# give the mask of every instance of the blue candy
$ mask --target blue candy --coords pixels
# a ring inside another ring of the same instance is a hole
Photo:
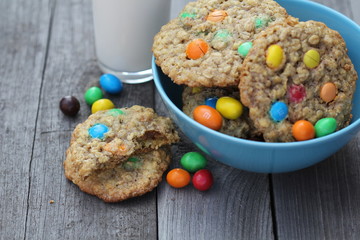
[[[270,110],[269,113],[271,117],[275,122],[279,122],[283,120],[287,117],[288,113],[288,109],[287,105],[283,102],[277,101],[279,102],[276,102],[272,105]]]
[[[119,78],[111,74],[103,74],[100,78],[100,85],[104,90],[105,91],[111,94],[116,94],[121,92],[123,87],[123,85]]]
[[[109,131],[109,129],[106,125],[102,124],[96,124],[89,128],[88,131],[89,135],[93,138],[97,138],[102,139],[106,136],[103,135]]]
[[[209,106],[215,109],[216,109],[216,105],[218,98],[216,97],[212,97],[214,98],[207,98],[205,101],[205,105]]]

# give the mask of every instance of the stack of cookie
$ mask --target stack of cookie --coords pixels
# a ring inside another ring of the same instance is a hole
[[[159,116],[150,108],[135,106],[128,108],[114,109],[97,112],[93,114],[84,122],[78,125],[73,132],[70,145],[66,153],[66,159],[64,163],[65,174],[67,178],[80,187],[81,190],[90,194],[95,195],[107,202],[115,202],[124,200],[131,197],[139,196],[154,189],[162,179],[163,174],[170,164],[170,144],[177,142],[179,138],[172,122],[169,118]]]
[[[240,102],[244,109],[237,118],[228,118],[220,111],[223,118],[222,125],[219,131],[236,137],[251,139],[260,139],[270,142],[289,142],[299,140],[293,133],[293,127],[296,122],[302,120],[313,126],[313,137],[320,137],[319,131],[327,134],[347,126],[351,119],[352,98],[357,78],[357,74],[347,52],[346,44],[339,33],[329,28],[325,24],[314,21],[301,22],[287,14],[286,10],[274,1],[270,0],[198,0],[187,5],[177,18],[166,24],[154,38],[153,51],[156,63],[176,84],[185,86],[183,94],[183,111],[191,117],[198,106],[207,104],[207,99],[229,97]],[[323,124],[319,128],[317,123],[323,119],[334,124]],[[218,103],[213,106],[218,110]]]

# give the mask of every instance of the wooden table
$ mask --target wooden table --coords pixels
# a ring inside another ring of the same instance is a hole
[[[334,156],[316,165],[300,171],[284,174],[258,174],[243,171],[226,166],[209,158],[209,169],[214,173],[215,185],[207,192],[200,192],[189,186],[183,189],[173,189],[163,181],[156,190],[141,197],[114,204],[107,204],[95,197],[83,193],[73,184],[65,179],[62,166],[71,132],[77,124],[85,120],[91,112],[82,97],[86,89],[97,80],[101,73],[96,64],[92,23],[91,0],[0,0],[0,134],[0,239],[160,239],[164,240],[179,239],[330,239],[360,239],[360,166],[359,162],[360,146],[360,134]],[[152,82],[139,85],[126,85],[121,95],[111,98],[119,108],[136,104],[155,108],[159,114],[166,115],[166,110]],[[317,0],[339,11],[360,23],[360,2],[356,0]],[[81,112],[74,118],[65,117],[58,109],[59,100],[66,95],[76,95],[81,101]],[[178,166],[181,155],[196,149],[183,134],[182,141],[173,147],[173,161],[171,168]],[[172,7],[173,16],[188,1],[184,0],[174,0]]]

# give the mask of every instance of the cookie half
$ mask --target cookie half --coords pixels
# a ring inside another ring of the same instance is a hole
[[[161,182],[163,173],[168,167],[170,163],[170,146],[165,146],[158,149],[146,153],[133,155],[126,161],[121,163],[110,169],[98,169],[84,179],[75,169],[77,169],[75,159],[70,151],[69,159],[68,157],[64,162],[65,168],[65,173],[66,177],[79,187],[83,191],[89,194],[97,196],[106,202],[116,202],[125,200],[133,197],[140,196],[151,191]]]
[[[98,169],[107,169],[112,168],[122,162],[127,160],[130,156],[155,150],[162,146],[177,142],[179,138],[171,119],[157,115],[153,109],[135,105],[129,108],[114,109],[96,112],[95,114],[90,115],[88,119],[76,127],[72,134],[70,146],[67,150],[66,160],[73,162],[72,166],[77,173],[84,179]]]
[[[295,140],[292,134],[292,125],[299,120],[306,120],[315,125],[321,118],[335,118],[337,124],[336,131],[348,125],[351,119],[352,100],[357,78],[357,74],[351,61],[347,54],[346,44],[338,32],[329,28],[323,23],[312,21],[306,22],[289,22],[275,25],[268,28],[258,35],[254,41],[251,49],[243,63],[239,87],[242,103],[250,108],[250,117],[253,121],[255,126],[263,135],[265,140],[271,142],[287,142]]]
[[[216,87],[237,86],[239,81],[240,69],[244,56],[244,51],[238,52],[239,47],[243,44],[247,44],[251,42],[255,36],[268,26],[284,21],[288,15],[285,9],[273,0],[199,0],[197,1],[188,3],[176,19],[174,19],[161,28],[160,32],[155,36],[153,46],[153,51],[157,65],[159,65],[164,73],[168,75],[176,84],[183,84],[192,87]]]

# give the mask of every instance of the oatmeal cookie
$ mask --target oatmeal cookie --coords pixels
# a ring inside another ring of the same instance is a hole
[[[135,105],[129,108],[114,109],[96,112],[95,114],[90,115],[86,121],[76,126],[75,130],[73,131],[70,146],[67,151],[67,161],[73,162],[71,171],[76,171],[84,179],[98,169],[107,169],[112,168],[120,163],[126,161],[131,155],[147,152],[158,149],[159,147],[177,142],[179,138],[172,122],[169,118],[158,116],[153,109]],[[65,166],[65,171],[69,170]]]
[[[221,88],[197,88],[185,87],[182,95],[183,105],[183,112],[190,117],[193,118],[193,112],[196,107],[200,105],[204,105],[207,99],[217,99],[223,97],[230,97],[239,100],[239,92],[238,88],[234,87]],[[259,134],[253,126],[252,122],[249,118],[247,108],[243,108],[243,111],[240,117],[234,120],[223,118],[223,123],[221,129],[218,131],[231,136],[241,138],[252,139],[258,137]]]
[[[348,125],[351,119],[352,100],[357,78],[357,74],[351,61],[347,54],[346,44],[338,32],[328,28],[325,24],[315,21],[299,22],[293,22],[283,23],[272,26],[263,31],[253,42],[253,46],[243,63],[239,87],[242,103],[249,108],[250,116],[255,126],[263,135],[265,140],[271,142],[287,142],[295,140],[292,134],[292,125],[299,120],[306,120],[315,125],[317,121],[323,118],[335,118],[337,126],[336,131]]]
[[[252,41],[255,36],[268,26],[284,21],[288,15],[285,9],[272,0],[199,0],[187,4],[178,17],[172,20],[167,24],[161,28],[160,32],[154,38],[153,48],[156,64],[160,66],[163,72],[167,75],[177,84],[183,84],[192,87],[202,86],[207,87],[216,87],[237,86],[239,81],[240,69],[245,54],[243,50],[238,50],[242,43],[246,45]]]
[[[68,152],[69,156],[64,163],[66,171],[65,172],[66,177],[79,187],[83,191],[89,194],[97,196],[106,202],[115,202],[122,201],[126,199],[142,195],[153,190],[161,181],[163,173],[168,167],[170,163],[170,155],[169,146],[163,146],[156,150],[145,153],[137,154],[132,156],[125,161],[111,168],[105,169],[97,169],[84,179],[76,170],[76,159],[72,156],[73,152]]]

